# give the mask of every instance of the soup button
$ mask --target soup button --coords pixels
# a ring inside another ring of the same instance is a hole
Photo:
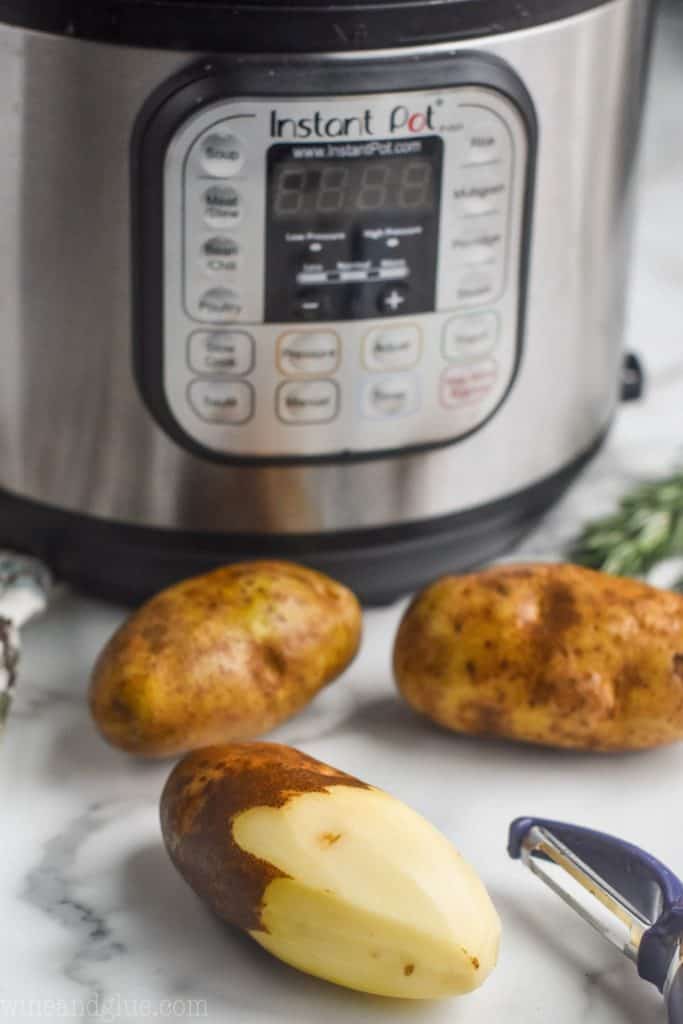
[[[499,324],[497,315],[493,312],[455,317],[445,324],[443,339],[443,357],[450,362],[468,362],[489,354],[497,344],[499,337]]]

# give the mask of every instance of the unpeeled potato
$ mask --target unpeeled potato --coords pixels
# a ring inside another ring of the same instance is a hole
[[[213,743],[255,737],[278,725],[305,706],[324,685],[338,676],[354,658],[361,638],[361,610],[352,592],[324,575],[291,563],[262,561],[229,566],[172,587],[149,601],[115,633],[94,667],[90,695],[91,713],[100,732],[110,743],[127,751],[149,756],[168,756]]]
[[[425,589],[410,606],[400,626],[394,649],[394,671],[400,692],[416,710],[454,731],[500,737],[557,747],[608,751],[654,747],[683,739],[683,596],[656,589],[633,579],[618,578],[568,564],[503,566],[470,575],[445,577]]]
[[[187,756],[172,772],[161,798],[162,831],[170,857],[185,880],[218,915],[250,934],[265,950],[298,969],[353,989],[386,996],[420,999],[467,993],[481,985],[496,964],[500,934],[500,920],[479,877],[444,837],[414,811],[391,796],[294,749],[275,744],[255,743],[212,747]]]

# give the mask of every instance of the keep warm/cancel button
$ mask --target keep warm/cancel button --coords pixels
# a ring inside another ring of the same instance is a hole
[[[326,380],[287,381],[278,388],[276,403],[278,417],[285,423],[296,424],[321,424],[328,423],[335,419],[339,411],[340,399],[339,387],[334,381]]]

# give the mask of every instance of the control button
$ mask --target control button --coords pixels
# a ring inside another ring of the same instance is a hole
[[[329,310],[329,299],[327,295],[318,290],[312,290],[299,293],[296,300],[295,311],[296,318],[304,320],[316,320],[321,318],[328,314]]]
[[[189,386],[189,401],[196,414],[206,422],[218,424],[240,425],[245,423],[253,417],[255,401],[253,386],[243,381],[223,381],[195,380]]]
[[[205,375],[227,374],[233,376],[243,376],[251,372],[254,365],[255,347],[253,338],[245,332],[237,331],[197,331],[189,339],[188,361],[191,369],[198,374]]]
[[[290,376],[321,376],[334,374],[339,367],[341,358],[341,345],[339,336],[331,331],[312,331],[308,332],[287,332],[278,340],[278,368],[281,373]]]
[[[203,167],[208,175],[215,177],[227,177],[237,174],[242,169],[244,162],[244,150],[242,141],[234,135],[229,133],[214,132],[205,138],[201,145]]]
[[[508,183],[503,169],[499,166],[483,166],[463,169],[453,189],[452,195],[457,215],[466,218],[473,218],[496,214],[504,214],[507,207]]]
[[[336,382],[327,380],[310,380],[308,381],[289,381],[281,384],[277,391],[276,402],[277,415],[283,422],[293,424],[322,424],[331,422],[338,415],[340,403],[340,391]]]
[[[380,311],[386,314],[392,314],[396,315],[401,313],[407,300],[408,287],[404,284],[394,284],[384,290],[380,295],[378,302],[378,306]]]
[[[393,324],[374,328],[365,336],[363,350],[363,361],[366,368],[372,371],[383,371],[399,369],[407,369],[415,366],[419,359],[421,346],[421,332],[417,326],[411,324],[397,325]]]
[[[480,402],[489,396],[496,386],[498,375],[498,363],[493,359],[487,359],[467,366],[446,368],[441,377],[440,397],[442,405],[446,408],[457,408],[461,406]]]
[[[239,245],[233,238],[218,236],[208,240],[202,247],[205,268],[211,273],[235,273],[239,267],[238,257],[240,249]]]
[[[221,227],[238,223],[242,215],[242,201],[239,192],[231,186],[214,185],[204,193],[204,218],[207,224],[214,227]]]
[[[366,381],[362,398],[362,412],[364,417],[374,419],[382,419],[406,416],[415,412],[418,407],[418,387],[416,375],[411,374],[392,374]]]
[[[214,288],[205,292],[199,300],[199,310],[207,319],[224,320],[240,315],[242,309],[242,304],[239,293],[233,290],[224,288]]]
[[[496,216],[484,218],[467,219],[460,221],[455,234],[451,241],[451,248],[459,264],[465,266],[491,264],[503,259],[504,235],[500,218]]]
[[[498,342],[499,332],[499,322],[496,314],[492,312],[454,317],[445,324],[443,339],[443,357],[450,362],[466,362],[480,358],[492,351]]]
[[[494,299],[499,288],[500,272],[495,268],[487,268],[475,269],[465,268],[455,280],[455,305],[471,304],[480,305],[485,304]]]
[[[498,163],[508,155],[510,139],[506,125],[494,114],[480,113],[474,117],[471,123],[466,129],[466,146],[464,164],[468,165],[475,164],[480,165]]]

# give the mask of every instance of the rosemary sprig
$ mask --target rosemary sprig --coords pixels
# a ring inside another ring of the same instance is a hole
[[[574,546],[570,556],[579,564],[617,575],[644,576],[662,559],[683,555],[683,471],[664,480],[639,486],[621,500],[617,513],[588,524]],[[683,578],[673,588],[683,591]]]

